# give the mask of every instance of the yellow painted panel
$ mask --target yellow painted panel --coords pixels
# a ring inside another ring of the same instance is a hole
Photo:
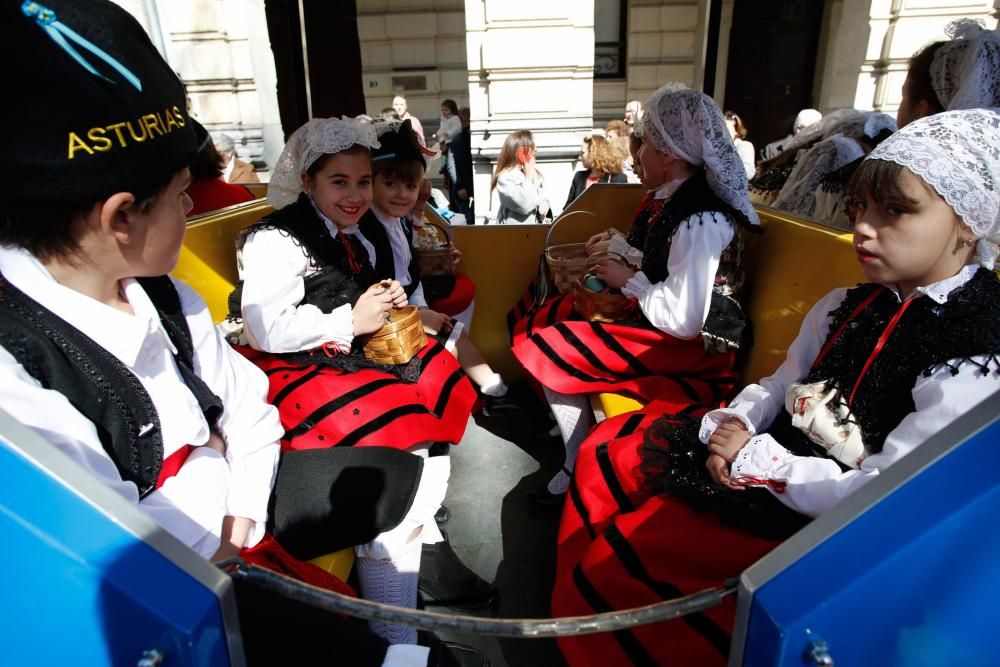
[[[346,582],[354,563],[355,557],[355,553],[353,548],[347,548],[342,550],[321,556],[311,560],[308,562],[332,574],[342,581]]]

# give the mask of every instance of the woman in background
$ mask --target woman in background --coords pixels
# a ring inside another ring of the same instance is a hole
[[[752,178],[756,172],[755,159],[754,160],[755,153],[753,144],[745,139],[748,134],[748,130],[740,117],[734,111],[726,111],[724,115],[727,127],[736,147],[737,152],[746,171],[747,179]]]
[[[550,211],[550,204],[544,193],[544,180],[536,165],[536,150],[531,131],[521,130],[510,134],[505,141],[498,159],[497,168],[491,183],[491,191],[497,190],[500,206],[496,221],[501,224],[520,223],[538,223],[543,221]]]
[[[609,140],[597,135],[592,135],[583,140],[581,149],[580,160],[583,168],[575,173],[565,205],[567,207],[581,194],[592,185],[599,183],[626,183],[627,179],[623,171],[624,154]]]

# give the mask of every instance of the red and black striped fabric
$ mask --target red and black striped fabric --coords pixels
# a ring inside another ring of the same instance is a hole
[[[281,441],[282,451],[321,448],[335,446],[384,446],[406,449],[425,442],[460,442],[478,394],[454,357],[435,341],[429,340],[427,346],[418,353],[421,363],[421,373],[416,383],[404,382],[395,376],[378,370],[366,369],[348,372],[325,365],[293,363],[280,357],[246,348],[237,348],[267,374],[269,381],[268,401],[277,407],[285,432]]]
[[[690,340],[681,340],[660,331],[650,325],[590,322],[577,319],[562,319],[565,313],[572,310],[572,295],[566,295],[545,305],[524,322],[524,337],[516,340],[512,352],[522,365],[538,382],[556,392],[567,394],[606,392],[626,393],[646,402],[658,399],[679,404],[715,405],[730,397],[736,386],[735,353],[706,353],[700,336]],[[554,321],[554,325],[542,327],[541,322]]]
[[[721,586],[779,544],[724,525],[713,514],[699,513],[680,501],[666,496],[653,496],[634,511],[613,517],[573,567],[558,574],[553,593],[552,612],[555,617],[580,615],[637,607]],[[724,605],[674,620],[608,633],[558,639],[559,646],[570,667],[616,665],[659,666],[726,665],[736,606],[734,596],[728,596]]]

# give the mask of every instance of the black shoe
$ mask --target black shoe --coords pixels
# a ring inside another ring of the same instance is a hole
[[[548,510],[561,508],[567,494],[551,494],[546,487],[541,487],[532,490],[527,493],[527,498],[529,503],[539,508]]]
[[[449,521],[450,517],[450,511],[445,505],[441,505],[438,511],[435,513],[434,518],[436,522],[439,526],[443,525]]]
[[[436,637],[432,636],[428,643],[430,647],[430,655],[428,661],[429,667],[490,667],[491,663],[486,655],[473,647],[450,641],[442,641]]]
[[[494,586],[481,578],[464,564],[454,552],[445,533],[445,540],[436,544],[423,545],[419,581],[419,590],[423,597],[426,605],[443,605],[459,609],[477,609],[487,607],[495,603],[498,594]]]
[[[484,402],[482,414],[487,417],[497,417],[519,413],[523,410],[520,405],[511,399],[509,392],[502,396],[497,396],[481,395]]]

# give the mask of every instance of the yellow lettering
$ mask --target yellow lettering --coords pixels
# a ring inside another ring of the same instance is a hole
[[[107,130],[111,131],[113,130],[116,134],[121,147],[126,147],[126,141],[124,135],[123,137],[122,128],[125,127],[126,123],[117,123],[112,125],[107,126]]]
[[[177,106],[174,106],[173,109],[175,115],[178,123],[180,127],[184,127],[186,125],[186,121],[184,116]]]
[[[170,132],[169,128],[164,121],[163,113],[157,111],[156,115],[159,125],[162,129],[162,133],[165,134]]]
[[[175,127],[180,127],[180,124],[176,120],[170,109],[166,109],[164,112],[166,119],[166,127],[168,132],[171,131]]]
[[[76,133],[71,131],[69,135],[68,158],[72,160],[75,156],[75,152],[79,150],[84,150],[88,154],[93,156],[94,152]]]
[[[136,142],[141,142],[145,140],[147,136],[147,132],[145,126],[142,126],[141,119],[137,119],[137,124],[142,131],[141,134],[137,134],[130,121],[126,123],[130,134]]]
[[[164,133],[159,126],[158,120],[154,114],[147,114],[142,117],[141,120],[146,132],[150,139],[154,138],[153,133],[154,129],[160,137],[164,134]]]
[[[92,142],[92,149],[99,152],[105,152],[111,150],[112,146],[111,140],[105,136],[106,130],[100,127],[94,127],[89,130],[87,134],[88,139]]]

